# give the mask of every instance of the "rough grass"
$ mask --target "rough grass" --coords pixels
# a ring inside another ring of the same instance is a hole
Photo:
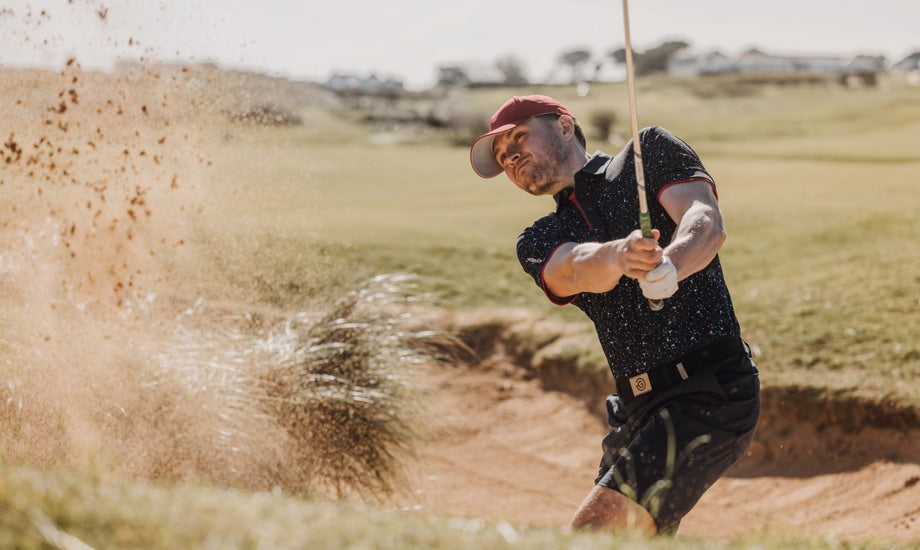
[[[0,367],[0,461],[110,473],[138,479],[163,479],[205,482],[251,490],[278,488],[291,493],[371,498],[403,489],[403,471],[414,448],[419,406],[409,375],[413,363],[452,359],[463,346],[432,327],[423,327],[404,307],[415,305],[406,295],[409,283],[404,277],[378,276],[327,307],[291,315],[272,308],[244,308],[196,303],[173,320],[153,317],[108,321],[58,306],[57,331],[48,339],[26,339],[24,332],[36,329],[21,319],[6,319],[4,362]]]
[[[28,468],[0,464],[0,547],[34,549],[47,548],[96,548],[155,549],[192,548],[249,549],[253,548],[386,549],[434,548],[448,550],[473,549],[494,550],[510,548],[527,549],[557,548],[574,550],[621,547],[651,550],[678,547],[684,549],[782,549],[841,550],[910,548],[910,544],[881,541],[849,542],[832,539],[793,539],[779,534],[763,532],[720,542],[678,537],[646,540],[629,534],[613,535],[584,533],[568,535],[555,530],[529,528],[466,518],[441,518],[422,513],[378,509],[356,504],[347,505],[306,501],[276,492],[248,493],[187,484],[179,485],[132,483],[107,476],[83,477],[59,470],[36,471]]]
[[[287,487],[327,490],[340,499],[352,492],[364,498],[386,495],[403,487],[403,467],[413,454],[419,410],[406,363],[456,358],[453,349],[458,346],[453,339],[437,331],[408,331],[406,314],[393,307],[409,305],[406,295],[406,277],[387,275],[374,278],[338,301],[319,319],[291,319],[272,331],[259,347],[272,358],[261,375],[265,407],[289,435],[293,459],[285,463],[281,478]]]

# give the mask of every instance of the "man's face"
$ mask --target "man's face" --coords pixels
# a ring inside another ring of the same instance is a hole
[[[507,176],[516,186],[533,195],[555,194],[560,181],[572,175],[565,173],[569,152],[563,139],[561,125],[556,117],[535,117],[509,131],[495,137],[493,141],[493,152],[497,161]]]

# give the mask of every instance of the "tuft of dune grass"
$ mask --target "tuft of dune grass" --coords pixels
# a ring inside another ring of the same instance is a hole
[[[270,310],[240,312],[240,306],[217,306],[201,300],[171,320],[139,318],[97,323],[91,315],[79,315],[54,353],[36,354],[32,362],[20,362],[33,347],[17,340],[13,330],[9,364],[0,364],[0,460],[40,467],[61,467],[138,479],[198,481],[251,490],[280,490],[305,494],[380,496],[401,488],[401,473],[415,446],[418,400],[409,378],[414,364],[447,359],[463,346],[440,331],[424,327],[406,308],[418,302],[411,276],[383,275],[368,280],[323,310],[288,314]]]
[[[265,408],[287,432],[292,460],[284,470],[291,486],[331,491],[339,498],[351,490],[360,490],[363,496],[388,494],[402,482],[401,466],[413,453],[417,416],[412,384],[405,366],[427,360],[437,360],[456,343],[438,331],[410,329],[407,324],[412,318],[393,306],[413,299],[404,292],[411,278],[403,275],[384,275],[375,277],[336,302],[322,318],[312,323],[304,319],[290,319],[277,326],[261,344],[262,351],[270,353],[273,359],[261,376]]]

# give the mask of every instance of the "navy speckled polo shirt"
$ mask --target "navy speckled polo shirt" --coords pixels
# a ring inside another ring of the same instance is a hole
[[[623,276],[615,288],[605,293],[583,293],[569,297],[555,297],[547,290],[542,279],[543,267],[553,252],[563,243],[602,242],[622,238],[639,228],[639,206],[631,141],[615,158],[598,151],[575,176],[575,185],[556,194],[557,209],[523,231],[517,242],[518,257],[525,271],[530,274],[551,300],[560,305],[571,303],[583,310],[594,323],[604,352],[615,377],[633,376],[723,336],[740,336],[740,330],[724,278],[718,256],[705,268],[682,281],[677,292],[665,302],[662,311],[651,311],[636,280]],[[667,247],[677,227],[658,200],[661,192],[671,185],[691,181],[707,181],[715,189],[715,184],[690,146],[663,128],[655,126],[640,131],[649,210],[653,227],[660,230],[660,246]]]

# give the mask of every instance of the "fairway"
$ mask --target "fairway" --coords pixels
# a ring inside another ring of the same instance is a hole
[[[643,124],[660,123],[693,144],[716,181],[729,235],[721,256],[745,336],[762,354],[768,384],[824,387],[869,398],[884,396],[912,406],[920,400],[915,378],[920,372],[920,349],[914,337],[920,288],[920,201],[912,177],[920,163],[920,109],[916,90],[894,80],[880,89],[766,89],[750,96],[701,99],[693,89],[720,83],[667,81],[643,95]],[[328,141],[315,127],[256,131],[225,130],[232,140],[209,140],[217,176],[231,201],[215,203],[216,225],[226,216],[249,237],[260,234],[268,241],[257,246],[291,246],[302,255],[318,249],[317,267],[286,275],[307,289],[328,277],[333,286],[379,272],[406,271],[419,274],[439,305],[454,308],[529,307],[579,323],[580,313],[550,306],[519,269],[514,252],[514,240],[524,227],[553,208],[552,200],[524,196],[502,176],[483,181],[470,173],[467,149],[430,142],[377,146],[342,119],[330,131],[352,130],[354,139]],[[571,101],[577,114],[585,118],[608,102],[624,105],[622,85],[595,86],[587,97],[578,99],[570,89],[535,89]],[[467,98],[472,104],[494,104],[504,91],[482,91]],[[617,150],[589,140],[589,149]],[[616,130],[628,134],[623,115]]]

